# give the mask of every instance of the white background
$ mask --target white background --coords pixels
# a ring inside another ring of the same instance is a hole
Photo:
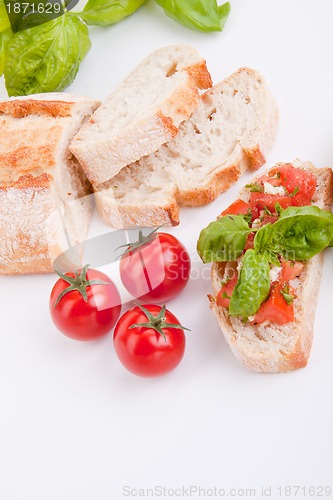
[[[0,277],[1,295],[0,354],[0,498],[6,500],[121,500],[124,488],[150,488],[159,485],[169,488],[194,485],[204,488],[256,488],[259,499],[262,485],[328,485],[333,483],[332,432],[333,333],[331,328],[333,251],[327,251],[316,319],[314,344],[308,367],[290,374],[276,375],[255,374],[241,367],[229,351],[222,334],[209,310],[206,295],[210,290],[207,270],[195,257],[195,244],[199,231],[232,201],[246,177],[208,207],[182,210],[180,227],[170,230],[185,243],[193,258],[193,273],[207,276],[192,280],[182,295],[169,303],[169,307],[192,332],[187,335],[187,351],[182,363],[173,373],[158,379],[144,379],[133,376],[120,365],[113,350],[112,334],[95,343],[79,343],[63,337],[51,323],[48,312],[48,297],[56,276]],[[280,126],[275,145],[268,158],[268,164],[299,158],[312,161],[319,167],[333,165],[333,76],[332,61],[333,39],[333,3],[328,0],[231,0],[232,12],[223,34],[201,34],[179,26],[171,20],[151,1],[131,17],[114,27],[91,29],[92,47],[70,91],[105,98],[145,55],[154,49],[167,44],[185,42],[195,45],[206,59],[215,84],[242,65],[256,68],[265,76],[278,101],[281,113]],[[94,216],[92,235],[109,230]],[[281,498],[273,488],[271,498]],[[3,86],[0,95],[6,96]]]

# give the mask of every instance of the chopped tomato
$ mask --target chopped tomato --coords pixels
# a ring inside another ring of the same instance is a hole
[[[254,241],[255,233],[252,232],[248,234],[246,242],[244,249],[244,251],[245,251],[251,248],[254,248]]]
[[[304,267],[303,263],[298,261],[292,262],[294,261],[284,261],[282,265],[282,269],[279,277],[279,281],[284,282],[282,283],[288,282],[295,278],[299,276]]]
[[[286,289],[287,283],[283,283],[279,281],[272,284],[271,291],[268,298],[261,306],[255,316],[253,323],[256,324],[260,324],[267,320],[274,322],[280,325],[286,324],[294,320],[294,309],[293,302],[288,304],[282,293]],[[290,295],[294,296],[294,292],[289,285],[288,290]]]
[[[244,215],[248,214],[251,209],[251,208],[250,204],[240,199],[238,199],[233,203],[226,209],[221,213],[221,216],[230,215],[230,214],[237,215]]]
[[[313,195],[316,189],[316,177],[311,173],[300,168],[296,168],[289,164],[286,164],[271,171],[269,175],[274,175],[278,174],[282,185],[290,194],[295,193],[292,197],[292,206],[301,206],[310,205],[312,200]]]
[[[250,203],[253,215],[252,219],[256,213],[258,218],[260,211],[266,208],[273,213],[275,212],[275,204],[278,202],[283,209],[290,207],[293,199],[287,195],[281,195],[275,194],[277,195],[268,194],[257,192],[252,192],[251,194]]]
[[[217,305],[221,307],[228,308],[229,306],[231,296],[234,289],[237,283],[238,279],[238,274],[239,273],[235,272],[235,275],[228,280],[222,287],[218,294],[217,299]]]
[[[261,226],[263,226],[269,223],[273,224],[274,223],[278,220],[278,216],[270,215],[266,214],[268,215],[264,215],[261,221]]]
[[[264,186],[264,183],[267,182],[271,184],[272,186],[276,187],[281,185],[281,179],[276,177],[271,177],[267,175],[263,175],[263,176],[259,178],[257,182],[261,185]]]

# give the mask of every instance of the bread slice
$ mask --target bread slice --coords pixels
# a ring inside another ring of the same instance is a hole
[[[216,297],[221,287],[221,283],[227,263],[214,263],[212,267],[212,280],[214,296],[210,296],[210,306],[215,315],[227,341],[232,351],[242,364],[246,367],[259,372],[285,372],[306,366],[311,350],[313,335],[313,325],[322,270],[323,260],[323,253],[320,253],[305,263],[305,266],[299,278],[296,278],[291,282],[297,296],[294,300],[295,321],[284,325],[277,325],[275,322],[253,326],[244,324],[240,318],[229,316],[227,309],[217,306]],[[317,176],[317,188],[314,197],[314,204],[329,211],[332,205],[333,191],[333,174],[330,168],[317,169],[310,163],[296,160],[292,166],[309,170]],[[239,197],[245,201],[249,201],[249,191],[244,189]]]
[[[0,249],[0,274],[40,273],[52,272],[52,261],[71,245],[75,245],[85,237],[88,228],[92,206],[91,201],[91,187],[84,176],[78,163],[68,150],[69,142],[81,126],[99,105],[98,101],[85,97],[62,93],[49,93],[8,99],[0,102]]]
[[[272,145],[276,133],[278,120],[278,111],[276,103],[263,78],[258,72],[248,68],[241,68],[224,81],[210,89],[203,95],[199,106],[194,112],[190,119],[181,125],[179,134],[156,152],[127,167],[111,180],[95,189],[96,204],[101,215],[105,222],[116,228],[125,228],[135,226],[157,226],[163,224],[177,225],[179,221],[179,207],[184,205],[189,206],[199,206],[209,203],[236,181],[246,169],[258,169],[265,161],[265,155]]]
[[[155,151],[177,134],[179,125],[190,116],[199,103],[199,89],[207,89],[213,84],[205,62],[195,49],[186,45],[175,45],[158,49],[145,58],[102,105],[72,141],[70,149],[80,162],[89,180],[96,185],[107,181],[117,174],[123,167]]]

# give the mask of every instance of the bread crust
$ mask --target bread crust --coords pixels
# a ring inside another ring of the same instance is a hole
[[[180,206],[189,206],[196,207],[208,204],[213,201],[222,193],[228,189],[231,185],[237,181],[241,174],[241,170],[239,165],[232,165],[217,173],[213,176],[205,186],[188,191],[184,191],[177,189],[176,196],[177,201]]]
[[[106,182],[116,175],[120,170],[143,157],[155,151],[162,145],[171,140],[178,132],[180,124],[190,116],[199,103],[200,99],[199,89],[205,89],[213,84],[204,59],[200,60],[186,66],[179,65],[179,71],[184,73],[186,77],[176,88],[171,91],[170,95],[159,103],[155,111],[138,120],[134,120],[116,135],[101,139],[96,136],[96,144],[93,145],[85,139],[89,130],[89,135],[98,129],[99,118],[104,110],[103,106],[88,122],[74,138],[70,146],[70,150],[78,160],[91,183],[96,186]],[[181,46],[175,46],[176,53]],[[193,58],[193,48],[189,52]],[[170,51],[170,47],[161,50]],[[177,64],[172,68],[177,71]]]
[[[279,114],[276,103],[261,75],[253,69],[241,68],[221,83],[206,91],[201,97],[201,103],[189,119],[180,126],[180,133],[154,153],[125,168],[107,184],[95,187],[97,207],[104,221],[113,226],[117,213],[130,214],[130,217],[124,215],[123,224],[127,220],[130,225],[146,225],[148,217],[154,227],[165,223],[174,225],[179,223],[179,211],[174,205],[198,207],[211,202],[230,187],[246,169],[258,169],[265,161],[265,155],[272,145],[276,133]],[[151,206],[150,190],[156,202],[149,218]],[[108,189],[114,185],[122,187],[113,191]],[[171,216],[165,206],[173,206]],[[158,211],[157,207],[159,192],[161,199]],[[168,184],[168,201],[166,194],[165,184]],[[128,193],[133,193],[133,204]],[[234,119],[241,114],[241,119]],[[221,143],[223,148],[218,149]]]
[[[112,199],[106,190],[95,193],[95,202],[99,213],[103,219],[112,227],[116,229],[121,229],[132,228],[140,226],[147,227],[155,227],[164,224],[175,226],[179,225],[179,206],[175,200],[163,205],[147,205],[143,206],[133,205],[119,205],[112,203]]]
[[[269,373],[286,372],[306,366],[308,361],[311,349],[313,336],[313,326],[323,263],[323,252],[306,262],[300,278],[300,284],[295,301],[295,321],[290,324],[284,325],[253,326],[242,324],[240,320],[229,316],[227,309],[217,306],[216,298],[221,286],[221,277],[224,273],[226,263],[214,263],[212,267],[212,283],[214,294],[209,296],[210,307],[217,319],[219,325],[232,351],[242,365],[255,371]],[[320,178],[316,194],[316,204],[324,209],[331,210],[333,198],[333,174],[331,169],[315,169],[311,163],[302,163],[297,160],[292,165],[309,170]],[[248,194],[243,189],[240,193],[240,198],[245,199]],[[261,334],[266,328],[269,333],[266,337]]]

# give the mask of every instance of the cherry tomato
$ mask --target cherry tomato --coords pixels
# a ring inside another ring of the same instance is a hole
[[[190,257],[186,249],[177,238],[167,233],[160,232],[151,237],[152,233],[145,238],[139,232],[139,241],[129,245],[128,251],[123,254],[120,263],[120,273],[121,279],[125,287],[133,297],[144,302],[152,302],[163,303],[171,299],[180,293],[189,281],[191,266]]]
[[[114,345],[117,356],[123,365],[131,372],[137,375],[145,377],[150,377],[162,375],[172,370],[179,364],[183,357],[185,349],[185,336],[184,331],[186,328],[181,326],[178,319],[169,311],[163,306],[149,304],[144,307],[137,306],[127,311],[119,320],[114,331]]]
[[[49,304],[51,317],[56,327],[64,334],[72,339],[81,340],[93,340],[106,334],[110,331],[117,321],[120,315],[121,309],[121,299],[116,287],[109,277],[97,270],[91,269],[86,266],[79,272],[75,273],[71,272],[64,275],[57,273],[60,277],[53,287],[50,298]]]

